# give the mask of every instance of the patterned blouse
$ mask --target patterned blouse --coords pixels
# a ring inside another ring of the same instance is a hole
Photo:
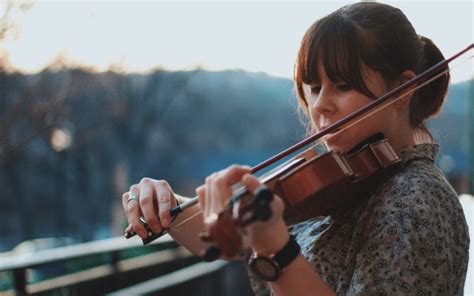
[[[380,180],[368,190],[357,193],[357,203],[353,203],[350,207],[325,217],[317,217],[300,222],[289,227],[291,233],[295,234],[303,255],[314,267],[317,272],[338,295],[462,295],[467,270],[469,243],[468,229],[462,209],[456,193],[434,163],[439,147],[435,144],[422,144],[405,148],[398,153],[402,162],[395,172],[389,174]],[[249,271],[251,282],[256,295],[268,295],[270,290]]]

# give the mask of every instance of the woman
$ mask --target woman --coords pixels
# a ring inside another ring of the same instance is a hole
[[[326,217],[306,217],[296,224],[287,225],[283,217],[283,203],[277,195],[272,202],[273,215],[269,221],[250,224],[247,230],[249,243],[257,257],[280,261],[285,266],[268,271],[253,263],[250,274],[256,294],[266,294],[270,291],[277,295],[462,295],[467,268],[469,241],[467,226],[457,195],[434,163],[438,148],[424,124],[425,120],[439,111],[446,94],[449,78],[446,74],[371,117],[344,131],[326,136],[323,140],[329,149],[346,153],[373,134],[383,133],[402,160],[396,168],[366,182],[363,187],[345,192],[355,201],[348,206],[336,209]],[[308,30],[302,40],[295,69],[295,83],[300,107],[309,120],[313,130],[321,130],[403,83],[429,67],[444,59],[437,47],[428,39],[418,35],[400,10],[385,4],[364,2],[346,6],[315,22]],[[195,253],[202,251],[205,246],[197,236],[203,227],[203,219],[210,219],[221,210],[224,203],[232,194],[231,185],[239,181],[253,193],[261,185],[246,166],[232,166],[208,177],[205,184],[197,189],[201,204],[182,214],[175,223],[191,217],[193,222],[178,232],[171,230],[170,234],[180,243]],[[130,225],[127,231],[134,230],[144,239],[147,234],[139,220],[141,211],[154,232],[170,227],[169,209],[187,199],[174,193],[168,183],[146,178],[123,195],[123,205]]]

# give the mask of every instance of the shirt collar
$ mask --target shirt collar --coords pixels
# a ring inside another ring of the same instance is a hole
[[[416,159],[428,159],[434,162],[438,153],[439,149],[439,144],[426,143],[424,144],[420,144],[408,146],[400,150],[398,154],[402,161],[405,162]]]

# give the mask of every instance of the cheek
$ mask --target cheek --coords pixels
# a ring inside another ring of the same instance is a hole
[[[381,132],[386,136],[390,133],[390,128],[393,116],[393,114],[388,112],[383,112],[383,111],[369,117],[360,123],[359,127],[356,125],[353,131],[354,136],[359,138],[360,141],[364,140],[364,139],[373,135],[373,134]]]
[[[346,116],[359,110],[369,104],[373,102],[374,101],[364,96],[356,95],[358,96],[354,96],[348,97],[345,101],[345,103],[341,109],[343,108],[345,112],[344,112]]]
[[[310,118],[314,123],[318,118],[319,120],[319,115],[314,110],[310,109],[309,108],[308,113]]]
[[[397,124],[397,119],[396,112],[390,108],[383,110],[375,114],[371,117],[371,122],[378,125],[381,128],[386,128],[394,124]]]
[[[311,126],[315,129],[317,130],[315,131],[320,131],[320,127],[319,124],[321,116],[316,112],[311,112],[310,115]]]
[[[305,113],[308,118],[311,122],[314,127],[314,123],[318,122],[319,118],[319,116],[317,112],[315,112],[313,108],[309,108],[308,105],[304,110]]]

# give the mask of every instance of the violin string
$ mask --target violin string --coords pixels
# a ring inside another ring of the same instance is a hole
[[[474,57],[474,54],[465,58],[465,60],[459,60],[453,63],[451,63],[451,67],[448,67],[448,69],[441,72],[430,79],[419,85],[403,93],[395,99],[380,107],[376,108],[364,116],[358,119],[352,123],[350,123],[343,127],[338,131],[336,133],[342,132],[343,131],[375,113],[387,107],[396,102],[405,96],[414,92],[424,86],[430,83],[434,80],[447,73],[463,65],[465,61],[470,59]],[[202,213],[201,209],[194,214],[186,219],[175,225],[170,228],[175,231],[179,231],[178,227],[186,223],[194,218],[198,215]],[[186,206],[181,208],[185,209],[198,202],[198,197],[194,197],[185,202]],[[313,143],[311,147],[314,147],[322,143],[321,139],[319,139]],[[291,159],[285,161],[282,165],[289,163]]]
[[[471,55],[464,58],[460,58],[459,60],[453,61],[449,64],[447,69],[439,73],[430,79],[424,82],[419,85],[417,85],[413,88],[408,90],[392,100],[390,100],[368,112],[359,118],[352,121],[341,127],[336,131],[332,134],[337,134],[355,125],[361,121],[373,115],[391,105],[407,95],[412,93],[435,80],[446,73],[451,72],[455,69],[461,66],[465,65],[466,61],[474,57],[474,55]]]
[[[441,76],[463,64],[464,64],[465,60],[459,60],[451,63],[451,67],[448,66],[446,70],[439,73],[430,79],[419,85],[403,93],[396,98],[376,108],[369,112],[365,115],[358,119],[344,126],[339,130],[334,133],[338,133],[349,128],[358,123],[364,119],[382,110],[387,107],[396,102],[407,95],[414,92],[424,86],[430,83]],[[312,142],[310,149],[316,149],[317,145],[322,145],[326,150],[328,150],[322,138],[320,138]],[[276,170],[279,167],[283,167],[292,161],[293,161],[293,158],[289,158],[280,164],[276,166]],[[233,187],[233,191],[243,190],[242,184],[236,183]],[[272,173],[273,170],[272,170],[259,176],[260,179],[265,178]],[[302,150],[305,147],[301,147],[298,151]],[[466,60],[472,58],[472,56],[466,58]]]
[[[337,134],[348,129],[353,126],[357,124],[363,120],[369,117],[390,106],[398,101],[404,97],[414,92],[433,81],[449,72],[454,67],[452,67],[439,73],[430,79],[403,93],[394,99],[389,101],[386,103],[379,106],[368,112],[359,118],[355,120],[348,123],[342,127],[336,132],[333,134]]]
[[[198,211],[189,217],[185,219],[176,225],[172,225],[170,228],[174,231],[178,232],[181,231],[177,228],[183,224],[187,223],[190,219],[191,220],[203,212],[202,211],[200,208]]]

